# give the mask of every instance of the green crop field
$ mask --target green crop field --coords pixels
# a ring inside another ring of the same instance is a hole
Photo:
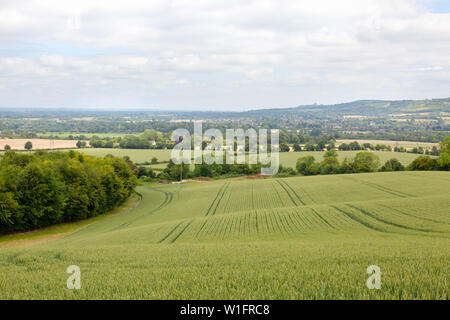
[[[171,150],[158,150],[152,149],[148,150],[136,149],[126,149],[89,148],[85,149],[80,149],[79,151],[90,155],[99,156],[105,156],[106,154],[110,154],[121,157],[125,156],[129,156],[131,160],[137,163],[142,163],[146,161],[150,162],[153,157],[157,157],[161,161],[165,161],[170,160],[171,154]],[[325,152],[316,151],[316,152],[305,151],[303,152],[285,152],[279,153],[280,163],[284,166],[295,168],[295,165],[298,158],[304,156],[314,156],[317,161],[322,161]],[[374,151],[372,152],[379,156],[382,164],[383,164],[388,160],[392,158],[396,158],[406,166],[419,156],[418,154],[378,151]],[[360,151],[337,151],[339,160],[341,161],[345,158],[352,158]]]
[[[308,156],[314,156],[317,161],[322,161],[325,152],[315,151],[303,151],[301,152],[285,152],[279,153],[280,157],[280,164],[290,167],[295,168],[296,162],[299,157]],[[396,158],[405,166],[411,163],[415,159],[419,156],[418,154],[406,153],[383,151],[370,151],[376,154],[380,158],[381,164],[383,164],[392,158]],[[351,159],[360,151],[337,151],[339,162],[346,158]]]
[[[450,258],[450,172],[398,172],[307,177],[227,180],[199,183],[139,186],[137,190],[142,196],[140,204],[135,208],[89,225],[72,234],[48,243],[22,248],[0,248],[0,299],[50,299],[315,299],[448,299],[450,290],[448,274]],[[66,289],[66,268],[70,265],[80,266],[82,287],[79,291]],[[366,287],[367,269],[372,264],[381,268],[381,290],[370,290]]]
[[[109,154],[119,157],[129,156],[132,161],[136,163],[150,162],[153,157],[157,157],[159,161],[166,161],[170,160],[171,156],[171,150],[149,149],[134,149],[102,148],[88,148],[84,149],[80,149],[79,151],[86,154],[96,156],[102,157]]]
[[[150,162],[153,157],[157,157],[159,161],[166,161],[170,160],[172,150],[148,149],[129,149],[107,148],[87,148],[83,149],[75,149],[78,151],[90,155],[102,157],[109,154],[119,157],[129,156],[132,161],[136,163]],[[295,168],[296,162],[299,157],[308,156],[314,156],[317,161],[322,161],[325,152],[315,151],[304,151],[302,152],[283,152],[279,153],[280,160],[280,164],[284,166]],[[403,165],[407,165],[419,156],[418,154],[381,151],[371,151],[379,156],[382,164],[392,158],[398,159]],[[359,151],[337,151],[339,162],[346,158],[352,159]],[[165,164],[156,166],[156,168],[165,167]],[[0,150],[0,156],[2,153]]]

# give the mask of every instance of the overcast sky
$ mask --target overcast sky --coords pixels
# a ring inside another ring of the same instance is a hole
[[[361,99],[413,99],[450,97],[450,1],[428,0],[260,0],[250,1],[240,0],[208,1],[204,0],[98,1],[78,0],[74,1],[46,0],[27,1],[15,0],[0,0],[0,107],[94,107],[111,108],[142,107],[207,110],[242,110],[258,108],[294,106],[313,103],[336,103]]]

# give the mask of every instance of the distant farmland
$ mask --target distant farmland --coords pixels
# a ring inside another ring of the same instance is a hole
[[[137,163],[150,162],[153,157],[157,157],[159,161],[166,161],[170,160],[171,154],[171,150],[156,150],[152,149],[148,150],[130,149],[107,149],[99,148],[93,149],[90,148],[86,149],[82,149],[79,151],[90,155],[103,156],[110,154],[121,157],[125,156],[129,156],[131,160]],[[284,152],[280,153],[280,163],[284,166],[295,167],[297,159],[300,157],[310,155],[315,157],[317,161],[322,161],[325,152],[315,151],[306,151],[302,152]],[[418,154],[393,152],[381,151],[372,151],[380,157],[382,163],[383,163],[392,158],[396,158],[405,165],[407,165],[419,156]],[[353,158],[359,151],[337,151],[340,162],[345,158]]]
[[[325,152],[315,151],[306,151],[302,152],[288,152],[280,153],[280,164],[286,166],[295,168],[296,162],[299,157],[308,156],[314,156],[317,161],[322,161]],[[417,154],[401,152],[377,151],[370,151],[377,155],[380,159],[382,165],[388,160],[395,158],[399,160],[405,166],[411,163],[415,159],[421,155]],[[352,159],[357,153],[362,151],[337,151],[339,161],[346,159],[344,158]]]
[[[59,240],[30,247],[0,249],[0,298],[65,299],[445,299],[449,298],[448,274],[450,257],[450,174],[446,172],[398,172],[304,177],[280,179],[221,181],[177,185],[141,186],[137,190],[143,197],[140,204],[127,212],[97,222]],[[75,264],[81,268],[82,290],[66,290],[66,267]],[[380,291],[366,288],[366,268],[371,265],[379,266],[382,274]]]
[[[439,143],[416,142],[408,141],[403,141],[381,140],[374,140],[344,139],[340,139],[336,141],[338,145],[345,143],[349,144],[350,143],[356,141],[360,144],[369,143],[375,146],[375,145],[380,144],[388,145],[392,147],[396,147],[395,146],[408,148],[421,147],[426,149],[430,149],[434,146],[439,147]]]
[[[121,137],[128,135],[130,133],[90,133],[70,132],[45,132],[40,134],[47,136],[56,136],[60,138],[67,138],[70,136],[75,137],[79,136],[83,136],[90,139],[94,136],[96,136],[102,139],[104,138],[108,138]],[[137,134],[139,133],[134,133]]]
[[[27,141],[31,141],[33,146],[33,150],[42,149],[55,149],[72,148],[76,148],[77,140],[60,140],[54,139],[56,140],[48,139],[0,139],[0,150],[4,150],[5,145],[9,145],[13,150],[25,150],[24,146]],[[88,142],[85,143],[89,144]]]
[[[147,149],[125,149],[111,148],[113,149],[105,148],[88,148],[84,149],[80,149],[79,151],[86,154],[96,156],[102,157],[109,154],[119,157],[129,156],[132,161],[136,163],[150,162],[153,157],[157,157],[159,161],[166,161],[170,160],[171,154],[171,150]]]
[[[86,148],[82,149],[78,149],[77,151],[90,155],[102,157],[109,154],[119,157],[129,156],[133,162],[138,163],[151,162],[152,158],[155,157],[160,161],[168,161],[171,157],[171,150],[147,149],[128,149],[110,148]],[[284,166],[295,168],[296,162],[299,157],[308,156],[313,156],[318,161],[322,161],[325,152],[317,151],[303,151],[301,152],[283,152],[279,154],[280,158],[280,164]],[[404,165],[408,165],[420,155],[416,154],[400,152],[377,151],[371,151],[380,157],[381,163],[383,164],[388,160],[392,158],[396,158]],[[352,159],[359,151],[337,151],[339,162],[347,158]],[[151,166],[157,168],[165,167],[165,164],[160,164],[156,165]],[[38,149],[33,142],[36,139],[30,139],[33,143],[33,149]],[[77,141],[67,140],[75,145]],[[21,150],[23,150],[23,146],[27,140],[25,138]],[[67,141],[65,140],[54,140],[56,146],[56,141]],[[9,142],[13,140],[5,140]]]

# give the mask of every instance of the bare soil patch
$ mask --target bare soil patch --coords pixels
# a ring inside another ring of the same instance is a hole
[[[0,150],[4,150],[5,145],[9,145],[13,150],[25,150],[25,143],[29,140],[33,146],[32,150],[45,149],[57,149],[72,148],[76,148],[77,140],[64,140],[42,139],[0,139]],[[87,143],[88,146],[88,142]]]

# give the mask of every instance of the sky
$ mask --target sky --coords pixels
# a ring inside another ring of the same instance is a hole
[[[292,107],[311,103],[331,104],[363,99],[421,99],[450,97],[450,0],[217,0],[152,0],[148,1],[84,0],[0,0],[0,107],[53,107],[76,108],[145,108],[191,110],[220,110],[237,111],[261,108]]]

